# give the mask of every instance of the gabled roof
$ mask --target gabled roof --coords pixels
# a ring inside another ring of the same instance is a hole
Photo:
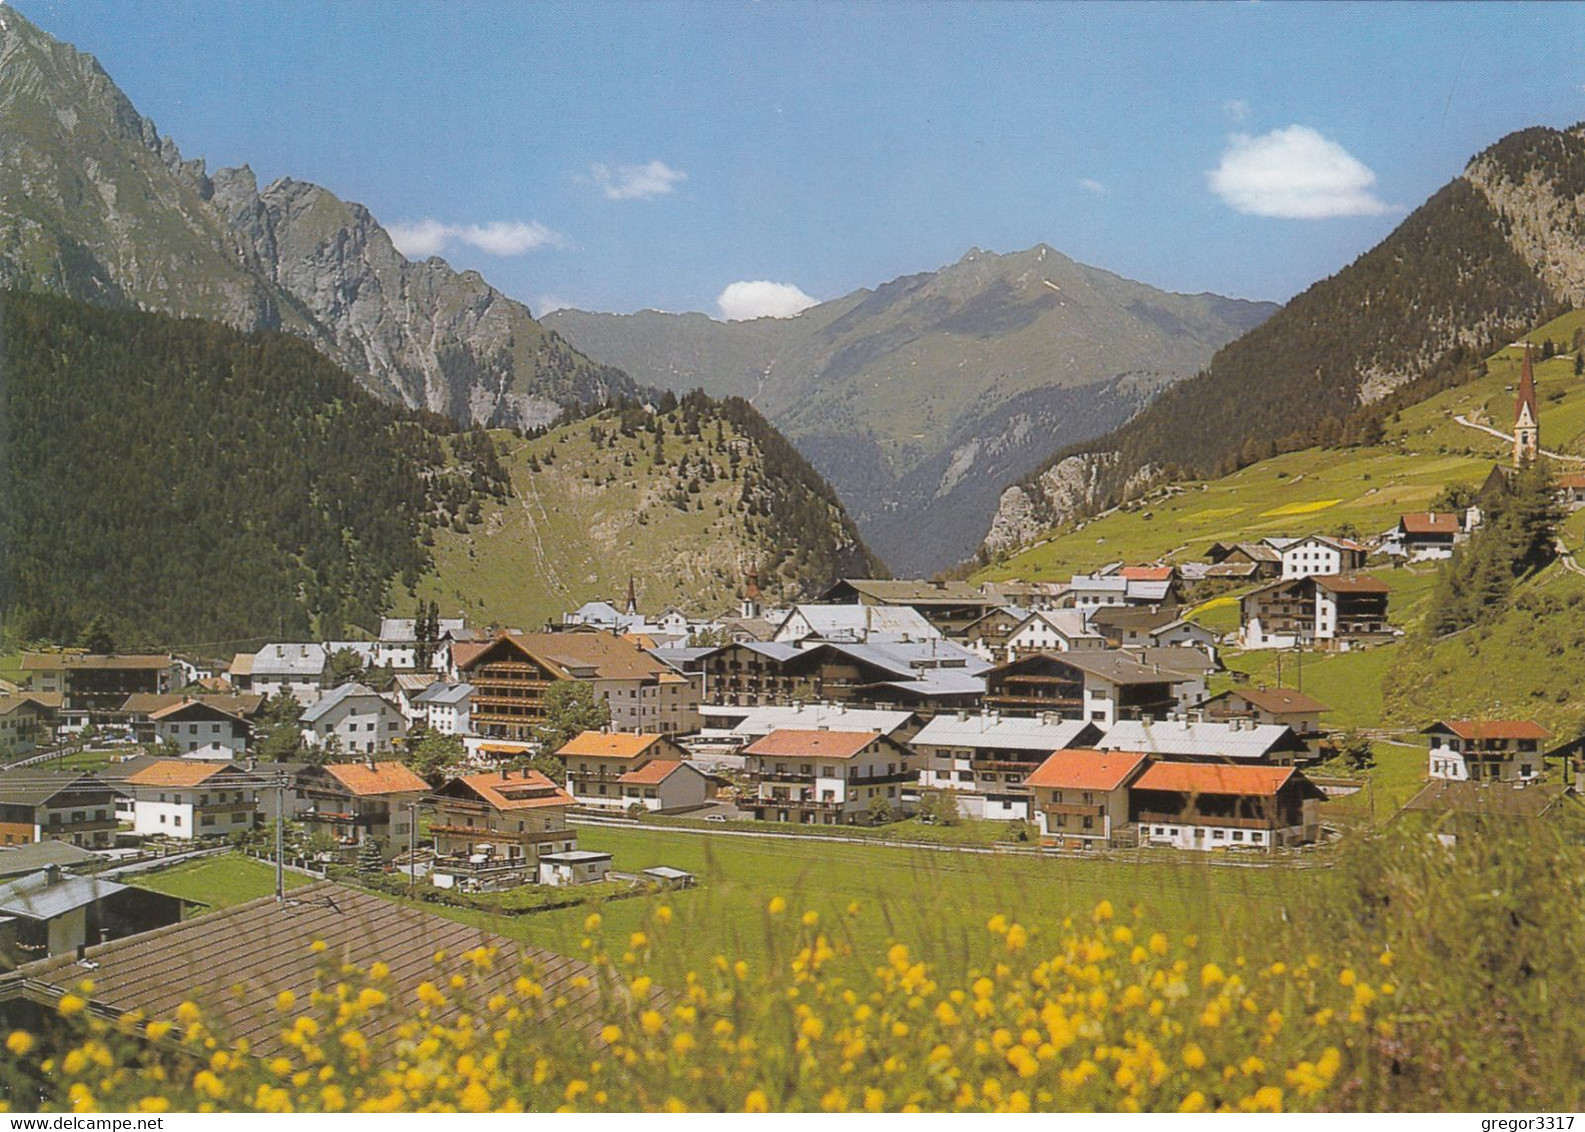
[[[991,600],[981,587],[962,581],[935,582],[924,580],[892,579],[842,579],[827,589],[820,597],[821,602],[840,600],[850,592],[855,596],[868,598],[877,603],[914,606],[988,604]]]
[[[354,682],[336,687],[328,692],[301,713],[300,721],[307,725],[312,725],[328,715],[331,711],[349,700],[373,699],[395,711],[394,706],[382,696],[363,684]]]
[[[542,773],[532,770],[483,773],[459,777],[442,788],[442,793],[448,793],[459,783],[497,810],[505,812],[552,807],[572,806],[576,803],[571,796]]]
[[[1406,534],[1458,535],[1463,528],[1458,514],[1443,512],[1426,512],[1406,513],[1400,516],[1399,527]]]
[[[1559,489],[1578,489],[1585,488],[1585,473],[1574,472],[1557,475],[1554,486]]]
[[[34,767],[25,767],[0,774],[0,803],[31,806],[41,805],[63,794],[103,794],[112,790],[108,783],[92,774],[70,770],[44,770]]]
[[[202,761],[175,759],[162,759],[139,770],[124,780],[129,786],[143,786],[194,787],[205,784],[216,777],[232,771],[231,764],[219,764]]]
[[[1024,786],[1066,789],[1109,791],[1125,784],[1148,759],[1145,753],[1121,751],[1103,753],[1092,750],[1063,749],[1056,751],[1025,779]]]
[[[204,700],[188,699],[181,702],[166,705],[149,712],[147,717],[153,721],[161,721],[169,719],[225,717],[239,723],[247,722],[241,714]]]
[[[91,851],[61,840],[52,839],[0,850],[0,877],[9,878],[35,872],[49,865],[56,865],[64,868],[91,867],[103,864],[106,859]]]
[[[939,713],[909,741],[911,746],[945,746],[1050,752],[1075,746],[1098,733],[1092,723],[1075,719],[1005,716],[982,713],[971,714]]]
[[[1096,747],[1106,750],[1118,749],[1181,757],[1238,760],[1259,760],[1276,751],[1297,751],[1304,747],[1288,726],[1280,724],[1245,724],[1240,719],[1231,722],[1171,719],[1162,721],[1122,720],[1116,722],[1098,742]]]
[[[1133,785],[1134,790],[1172,792],[1195,795],[1254,796],[1275,797],[1296,775],[1301,782],[1309,783],[1302,774],[1290,767],[1235,766],[1196,763],[1156,762]]]
[[[1390,587],[1368,574],[1341,574],[1337,575],[1314,575],[1307,579],[1319,587],[1335,593],[1376,594],[1389,594]]]
[[[768,757],[853,758],[872,743],[884,738],[879,731],[834,731],[779,729],[757,740],[744,749],[743,754]]]
[[[1176,571],[1175,567],[1170,565],[1163,565],[1123,566],[1119,572],[1121,576],[1131,581],[1152,581],[1157,582],[1168,581],[1175,577]]]
[[[657,785],[676,772],[683,768],[686,764],[679,760],[653,759],[638,769],[629,771],[618,777],[617,782],[632,785]]]
[[[127,670],[163,670],[171,667],[174,661],[169,654],[83,654],[67,652],[25,653],[20,667],[25,671],[90,670],[118,669]]]
[[[278,643],[267,645],[254,654],[251,672],[255,676],[321,678],[328,664],[328,655],[322,645],[315,643]]]
[[[261,693],[211,694],[196,695],[184,693],[133,693],[128,696],[121,706],[120,711],[129,715],[138,715],[152,718],[154,712],[185,704],[202,704],[214,707],[231,715],[247,718],[257,714],[261,710],[266,697]]]
[[[320,768],[354,796],[371,797],[390,794],[427,793],[429,788],[426,782],[401,763],[388,761],[370,764],[365,762],[327,765]]]
[[[922,640],[942,637],[942,633],[911,605],[825,604],[800,604],[793,607],[777,631],[778,637],[800,631],[795,623],[800,619],[812,636],[838,640],[903,639]]]
[[[106,897],[125,890],[128,886],[100,878],[51,873],[50,869],[43,869],[0,885],[0,914],[35,920],[48,920],[94,903]]]
[[[353,964],[364,970],[379,960],[391,969],[387,989],[392,1003],[405,1007],[370,1013],[358,1026],[375,1050],[384,1052],[398,1027],[407,1023],[418,984],[427,980],[444,986],[453,974],[472,978],[468,1001],[513,993],[512,984],[531,962],[536,980],[568,1003],[563,1009],[522,1003],[528,1025],[568,1027],[591,1035],[604,1018],[599,1003],[614,991],[589,965],[366,892],[326,881],[295,889],[284,905],[268,897],[86,949],[92,965],[91,1011],[111,1017],[136,1010],[151,1018],[172,1019],[183,1000],[198,1003],[228,1040],[248,1041],[252,1055],[268,1058],[284,1050],[281,1021],[272,1004],[280,993],[290,991],[303,1003],[322,986],[326,964]],[[0,981],[47,1006],[69,991],[79,993],[86,971],[73,953],[33,962]],[[470,1006],[454,995],[452,1003],[436,1008],[434,1022],[448,1026]],[[475,972],[467,954],[475,948],[491,949],[496,958],[488,970]]]
[[[588,731],[583,731],[554,753],[561,757],[600,757],[629,759],[639,757],[656,745],[665,742],[665,737],[658,734]]]
[[[1506,783],[1491,783],[1435,779],[1426,783],[1403,807],[1404,812],[1458,812],[1501,818],[1530,819],[1541,817],[1567,797],[1564,785],[1535,783],[1518,786]]]
[[[1433,734],[1448,732],[1467,740],[1505,739],[1514,740],[1544,740],[1551,737],[1551,732],[1532,720],[1453,720],[1437,722],[1422,730],[1421,734]]]
[[[1217,670],[1217,662],[1203,649],[1188,646],[1124,645],[1122,651],[1127,655],[1146,665],[1189,676],[1203,675]]]
[[[56,710],[52,707],[40,702],[38,694],[28,693],[0,694],[0,716],[9,715],[25,707],[31,707],[35,712]]]
[[[1285,688],[1235,688],[1211,698],[1217,701],[1237,694],[1258,709],[1274,715],[1305,713],[1324,713],[1332,710],[1329,706],[1300,692]]]
[[[1185,673],[1145,664],[1125,654],[1108,650],[1087,650],[1055,654],[1055,659],[1065,662],[1086,673],[1118,685],[1134,685],[1156,683],[1181,683],[1190,678]]]
[[[909,710],[868,708],[859,705],[810,703],[791,705],[773,705],[746,707],[722,707],[720,713],[739,718],[732,730],[739,737],[758,737],[779,729],[817,729],[834,726],[842,730],[875,731],[890,734],[907,725],[916,718]]]
[[[413,698],[413,704],[432,705],[457,705],[469,699],[475,692],[474,686],[468,682],[453,684],[437,681],[429,684]]]

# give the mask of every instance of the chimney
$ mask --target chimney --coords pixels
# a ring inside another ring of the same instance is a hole
[[[372,771],[376,770],[376,763],[372,753],[372,752],[366,755],[366,766],[368,770]]]
[[[46,866],[44,870],[46,874],[46,884],[51,885],[59,883],[62,878],[61,867],[57,864],[51,863]]]

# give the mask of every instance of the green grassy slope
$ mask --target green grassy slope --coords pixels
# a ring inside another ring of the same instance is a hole
[[[1348,530],[1367,536],[1387,530],[1403,511],[1424,510],[1450,484],[1480,485],[1495,463],[1511,460],[1511,442],[1459,423],[1457,417],[1502,430],[1510,427],[1522,352],[1509,346],[1488,357],[1486,375],[1402,410],[1387,421],[1380,444],[1348,449],[1309,448],[1253,464],[1229,476],[1177,484],[1082,524],[1053,532],[1047,540],[983,569],[977,579],[1056,579],[1112,561],[1199,560],[1213,541]],[[1411,632],[1403,643],[1367,652],[1305,658],[1303,689],[1337,708],[1328,721],[1338,727],[1418,726],[1439,716],[1529,715],[1570,736],[1585,718],[1585,694],[1578,689],[1578,674],[1585,669],[1585,579],[1556,564],[1520,587],[1510,609],[1496,621],[1431,646],[1416,632],[1437,578],[1435,564],[1401,567],[1372,563],[1371,570],[1392,587],[1392,622]],[[1585,455],[1585,377],[1575,377],[1573,352],[1535,363],[1543,448],[1565,455]],[[1585,328],[1585,311],[1575,311],[1536,328],[1528,337],[1538,345],[1549,338],[1566,352]],[[1219,632],[1236,628],[1238,590],[1205,601],[1192,616]],[[1261,683],[1276,683],[1276,658],[1272,653],[1230,654],[1227,665]],[[1585,511],[1571,516],[1560,531],[1567,546],[1585,547]],[[1300,675],[1291,658],[1284,658],[1283,683],[1293,687]],[[1556,472],[1585,471],[1585,462],[1556,460]]]
[[[475,622],[533,627],[593,599],[618,599],[632,576],[642,611],[656,613],[673,604],[692,614],[714,615],[733,608],[747,566],[759,567],[761,587],[772,599],[808,591],[844,572],[875,569],[840,507],[815,492],[781,484],[805,525],[794,530],[782,510],[765,514],[766,444],[711,409],[701,420],[700,435],[678,435],[682,409],[666,415],[665,466],[654,464],[654,435],[642,428],[624,436],[614,410],[525,441],[509,432],[493,434],[512,481],[512,495],[503,503],[487,502],[468,529],[444,528],[435,534],[434,566],[414,592],[396,596],[397,608],[410,609],[419,600],[434,599],[447,616],[463,611]],[[749,502],[743,499],[744,479],[758,483]],[[701,472],[708,461],[713,480]]]

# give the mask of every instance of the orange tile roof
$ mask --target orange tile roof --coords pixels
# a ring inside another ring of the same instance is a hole
[[[671,760],[655,759],[636,770],[630,771],[620,776],[617,782],[638,785],[657,785],[684,765],[680,760]]]
[[[136,772],[125,780],[129,785],[138,786],[194,787],[200,785],[227,768],[231,764],[183,760],[160,760]]]
[[[1555,486],[1560,489],[1572,489],[1585,488],[1585,473],[1566,473],[1556,477]]]
[[[1517,721],[1499,720],[1452,720],[1440,722],[1425,730],[1429,732],[1442,727],[1467,740],[1498,739],[1525,739],[1544,740],[1550,738],[1552,733],[1532,720]]]
[[[1170,565],[1164,566],[1124,566],[1119,572],[1120,576],[1128,580],[1141,581],[1169,581],[1175,573],[1175,567]]]
[[[427,794],[429,787],[427,783],[400,762],[376,762],[371,766],[365,762],[326,765],[322,769],[333,777],[352,794],[359,797],[414,792]]]
[[[560,757],[633,758],[640,756],[652,746],[664,738],[660,734],[585,731],[572,739],[555,753]]]
[[[1064,749],[1052,754],[1026,779],[1024,785],[1031,787],[1109,791],[1121,786],[1148,758],[1144,753],[1122,751],[1098,752],[1094,750]]]
[[[537,771],[527,770],[516,772],[495,772],[464,776],[458,779],[497,810],[512,811],[546,807],[575,805],[574,799],[545,775]]]
[[[882,737],[879,731],[838,731],[779,729],[769,733],[744,749],[746,755],[824,758],[853,758],[872,742]]]
[[[1172,762],[1157,762],[1132,784],[1134,790],[1156,790],[1190,794],[1257,796],[1275,796],[1297,772],[1290,767],[1233,766]]]
[[[1447,512],[1428,512],[1424,513],[1406,513],[1400,516],[1400,524],[1406,533],[1415,534],[1458,534],[1462,528],[1458,515]]]
[[[465,668],[483,652],[494,644],[493,639],[479,642],[454,642],[450,645],[452,664],[459,669]]]
[[[657,660],[631,641],[603,631],[589,632],[572,631],[556,633],[531,633],[514,635],[512,639],[531,655],[566,669],[593,667],[597,679],[652,679],[669,670],[664,662]]]

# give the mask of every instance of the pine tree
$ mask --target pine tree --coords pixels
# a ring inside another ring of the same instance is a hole
[[[368,876],[379,875],[384,872],[384,857],[379,841],[372,837],[365,837],[359,846],[356,865],[358,874]]]

